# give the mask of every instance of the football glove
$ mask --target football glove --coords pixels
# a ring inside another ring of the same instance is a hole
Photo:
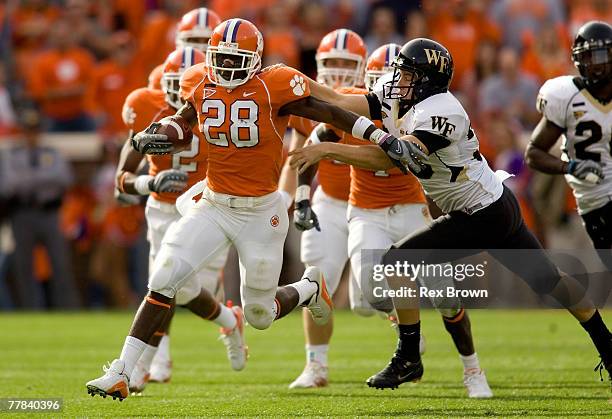
[[[588,181],[592,183],[600,183],[602,179],[604,179],[603,167],[601,163],[590,160],[571,160],[567,166],[567,173],[579,179]],[[598,178],[594,178],[592,174],[593,174]]]
[[[424,162],[428,160],[428,156],[423,152],[419,146],[412,142],[408,141],[404,141],[397,138],[390,134],[388,134],[381,138],[378,144],[385,152],[392,162],[396,166],[406,175],[409,170],[416,175],[417,175],[426,168]]]
[[[156,176],[149,181],[149,188],[152,192],[163,193],[163,192],[178,193],[183,192],[187,185],[187,179],[188,177],[186,173],[180,170],[174,169],[168,169],[159,172]]]
[[[158,155],[168,154],[172,152],[174,148],[172,143],[168,139],[167,135],[155,133],[161,125],[159,122],[154,122],[143,131],[138,133],[132,137],[131,142],[133,148],[143,154]]]
[[[314,211],[312,210],[309,199],[306,199],[295,203],[294,213],[293,215],[295,227],[299,230],[304,231],[312,229],[314,227],[317,231],[321,231],[319,224],[318,219]]]

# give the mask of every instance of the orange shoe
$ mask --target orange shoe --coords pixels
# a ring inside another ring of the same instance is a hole
[[[314,321],[317,325],[323,325],[327,324],[331,315],[333,308],[333,304],[326,287],[326,283],[322,274],[317,266],[311,266],[306,269],[301,280],[307,280],[316,284],[317,286],[317,292],[311,297],[307,307],[311,314]]]
[[[104,375],[98,379],[92,380],[86,383],[87,391],[92,397],[97,394],[105,398],[110,395],[114,400],[117,398],[121,401],[129,396],[128,385],[129,380],[125,372],[125,365],[123,361],[119,359],[115,359],[108,367],[106,366],[103,367]]]

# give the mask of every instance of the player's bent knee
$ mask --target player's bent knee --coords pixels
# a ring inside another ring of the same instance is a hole
[[[192,273],[193,269],[187,262],[180,258],[166,253],[162,251],[155,262],[149,280],[148,289],[171,298],[175,297],[178,291],[182,286],[185,281]]]
[[[249,304],[245,304],[243,308],[245,318],[249,325],[257,329],[262,330],[269,328],[272,324],[274,320],[274,314],[271,307],[267,307],[262,304],[258,303],[251,303]]]
[[[199,296],[201,291],[201,286],[197,279],[192,275],[188,281],[177,291],[175,296],[176,304],[182,306],[187,304]]]
[[[461,307],[457,308],[458,307],[454,307],[452,308],[442,308],[438,309],[438,311],[443,317],[451,319],[457,316],[461,311]]]

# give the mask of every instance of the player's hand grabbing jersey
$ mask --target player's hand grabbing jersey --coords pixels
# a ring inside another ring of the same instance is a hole
[[[324,159],[319,162],[317,175],[319,183],[325,194],[339,200],[347,201],[349,199],[350,169],[348,165],[337,161]],[[305,118],[295,116],[291,116],[289,126],[307,138],[318,123]]]
[[[569,76],[561,76],[547,81],[540,90],[537,102],[537,108],[546,119],[565,131],[562,147],[562,159],[567,162],[571,159],[580,160],[590,160],[600,163],[603,167],[604,179],[598,184],[594,184],[570,175],[565,176],[568,183],[572,189],[577,202],[579,214],[584,214],[601,207],[612,199],[612,102],[604,106],[588,92],[579,77]]]
[[[383,84],[392,80],[393,74],[389,73],[381,77],[368,97],[372,119],[380,119],[388,132],[398,138],[410,134],[415,136],[426,145],[430,153],[426,170],[422,171],[419,178],[425,192],[438,206],[443,212],[462,211],[470,213],[487,206],[498,199],[503,191],[502,182],[489,167],[485,158],[480,155],[478,139],[471,127],[469,117],[457,99],[449,92],[436,94],[421,101],[400,116],[399,100],[385,98],[383,92]]]
[[[215,192],[239,196],[261,196],[276,191],[283,160],[283,136],[288,124],[289,116],[281,116],[277,113],[284,104],[310,96],[309,85],[299,71],[285,66],[274,66],[263,70],[247,82],[231,90],[215,85],[209,81],[205,64],[198,64],[186,70],[181,79],[181,97],[192,104],[197,111],[199,128],[208,142],[208,187]]]
[[[160,90],[145,88],[135,90],[128,95],[123,106],[122,115],[126,127],[135,133],[145,130],[151,123],[158,121],[164,117],[174,115],[176,111],[166,103],[164,93]],[[154,176],[162,170],[173,169],[178,169],[188,173],[187,188],[206,177],[207,162],[205,145],[198,132],[195,129],[191,149],[171,155],[164,155],[158,156],[150,155],[146,156],[149,162],[149,175]],[[173,203],[181,193],[151,193],[154,198],[164,202]]]

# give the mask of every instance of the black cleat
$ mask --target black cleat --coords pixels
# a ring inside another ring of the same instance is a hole
[[[400,385],[407,382],[416,382],[420,380],[423,375],[424,369],[421,360],[415,363],[404,360],[395,355],[394,355],[388,365],[381,371],[367,379],[366,384],[370,387],[381,389],[389,388],[394,389]]]

